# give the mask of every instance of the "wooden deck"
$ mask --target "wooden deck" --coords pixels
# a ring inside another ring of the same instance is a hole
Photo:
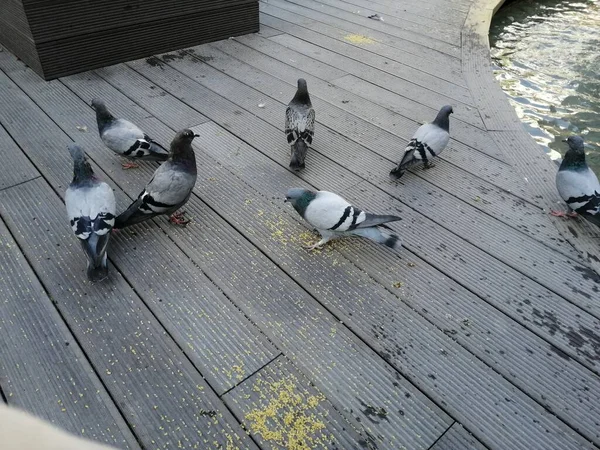
[[[600,278],[594,271],[599,234],[581,222],[564,223],[547,215],[547,207],[556,203],[554,168],[526,135],[491,74],[485,36],[496,0],[263,0],[260,5],[261,32],[45,82],[7,51],[0,52],[0,343],[0,386],[4,399],[77,434],[123,448],[306,449],[580,449],[600,446]],[[125,208],[157,167],[149,162],[137,170],[123,171],[120,159],[100,142],[89,101],[100,96],[116,115],[130,119],[165,144],[179,128],[190,127],[201,136],[194,141],[200,170],[195,192],[186,208],[194,220],[186,229],[172,226],[163,218],[116,233],[110,253],[111,279],[94,286],[85,280],[85,258],[67,222],[63,197],[73,171],[66,145],[73,140],[84,145],[98,175],[114,186],[119,210]],[[333,191],[374,212],[400,214],[404,220],[394,225],[405,245],[399,254],[359,239],[338,241],[311,255],[300,244],[316,238],[283,198],[288,187],[306,186]],[[441,104],[454,104],[450,145],[433,170],[409,172],[399,184],[388,181],[388,173],[420,122],[431,121]],[[298,174],[288,171],[289,149],[282,132],[284,111],[300,76],[307,80],[319,121],[305,171]],[[385,21],[366,18],[377,12]]]

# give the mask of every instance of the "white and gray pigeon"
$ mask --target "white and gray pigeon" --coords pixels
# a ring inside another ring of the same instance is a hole
[[[301,188],[292,188],[287,191],[285,202],[290,202],[296,211],[321,234],[321,240],[314,245],[306,247],[310,250],[320,247],[332,239],[345,236],[353,235],[365,237],[378,243],[397,250],[401,248],[401,240],[385,223],[402,220],[400,217],[391,215],[377,215],[365,212],[353,206],[340,196],[334,193],[326,191],[312,191]]]
[[[171,215],[170,222],[183,225],[189,223],[183,216],[185,212],[174,214],[177,210],[187,202],[195,185],[197,177],[197,171],[195,155],[192,146],[193,139],[198,136],[192,130],[184,129],[177,133],[171,144],[169,159],[158,168],[145,188],[134,202],[122,213],[116,218],[115,229],[121,229],[150,219],[158,215]]]
[[[288,105],[286,110],[285,129],[288,143],[291,145],[291,155],[290,168],[297,171],[305,167],[305,157],[307,152],[308,146],[312,144],[314,133],[315,112],[312,106],[307,87],[306,81],[302,78],[298,80],[298,87],[295,95]]]
[[[104,102],[98,99],[93,99],[91,105],[96,113],[99,134],[102,140],[107,147],[117,153],[134,161],[137,160],[164,161],[168,159],[169,153],[164,147],[153,140],[136,125],[124,119],[116,118],[109,112]],[[127,163],[122,166],[128,168],[139,167],[134,163]]]
[[[79,239],[87,257],[87,275],[89,280],[95,282],[103,280],[108,276],[107,249],[115,219],[116,210],[114,193],[110,186],[96,178],[83,150],[78,144],[71,144],[67,147],[74,161],[74,177],[66,192],[65,201],[69,220],[75,234]]]
[[[409,167],[422,162],[425,168],[430,168],[435,165],[430,161],[442,152],[447,145],[450,139],[449,130],[449,115],[454,112],[452,106],[447,105],[441,108],[433,122],[424,124],[418,128],[415,134],[407,146],[403,157],[397,166],[390,173],[391,178],[398,179],[402,176]]]
[[[579,214],[596,225],[600,227],[600,184],[596,175],[587,165],[584,150],[584,141],[582,137],[578,136],[570,136],[566,141],[569,146],[569,150],[567,151],[556,176],[556,186],[561,197],[567,204],[571,212],[567,213],[560,211],[551,211],[551,215],[573,217]]]

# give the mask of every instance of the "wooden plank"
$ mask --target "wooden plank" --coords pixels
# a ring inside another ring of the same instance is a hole
[[[228,445],[238,445],[244,448],[256,448],[253,443],[242,431],[237,422],[124,279],[112,267],[112,275],[106,283],[92,284],[83,279],[81,273],[72,267],[82,267],[85,258],[64,218],[64,206],[45,181],[38,179],[0,192],[0,198],[4,207],[6,223],[76,338],[139,440],[143,447],[173,446],[183,443],[197,443],[206,448],[222,448]],[[44,240],[39,238],[40,227],[47,230]],[[34,219],[24,222],[21,218],[24,214]]]
[[[39,172],[35,168],[5,130],[0,123],[0,147],[2,151],[3,158],[10,161],[10,170],[4,170],[0,171],[0,190],[22,183],[40,176]]]
[[[279,352],[260,332],[214,285],[185,255],[185,248],[179,249],[168,238],[163,231],[151,226],[143,225],[136,228],[137,235],[134,241],[121,234],[115,239],[115,251],[111,251],[111,257],[132,286],[191,360],[219,394],[226,391],[274,358]],[[48,83],[42,83],[30,70],[13,72],[16,81],[27,90],[40,108],[44,108],[69,135],[87,148],[90,158],[103,167],[110,167],[111,180],[128,187],[129,198],[119,191],[122,208],[131,202],[131,198],[136,196],[155,170],[154,164],[147,164],[133,174],[123,171],[119,166],[119,160],[114,153],[103,145],[96,132],[82,133],[75,128],[79,125],[92,130],[96,127],[94,114],[90,107],[59,82],[50,82],[54,89],[48,89]],[[57,170],[46,160],[38,157],[38,163],[48,178],[70,178],[72,169],[66,164]],[[107,85],[110,89],[108,93],[96,92],[92,97],[100,97],[110,101],[115,89]],[[148,113],[138,108],[130,115],[141,116]],[[146,242],[144,246],[135,245],[141,238]],[[61,186],[52,186],[60,192]],[[113,105],[119,105],[121,101],[114,101]],[[52,158],[61,159],[54,155],[47,155]],[[177,260],[176,271],[172,268]],[[63,157],[69,158],[64,151]]]
[[[111,398],[90,365],[74,337],[56,310],[53,304],[6,227],[5,223],[0,219],[0,292],[2,296],[2,306],[0,316],[0,338],[4,344],[0,348],[0,385],[10,405],[17,406],[66,430],[93,440],[125,448],[140,448]],[[0,211],[4,216],[7,212],[1,207]]]
[[[437,76],[395,61],[375,55],[365,51],[357,49],[345,50],[343,54],[323,48],[319,46],[284,33],[271,40],[287,47],[296,49],[316,60],[344,68],[344,70],[360,78],[365,79],[400,95],[406,96],[426,105],[432,104],[436,106],[451,103],[461,102],[470,105],[474,104],[470,92],[466,88]],[[474,114],[456,111],[463,118],[475,122]],[[355,59],[361,54],[365,56],[364,60]]]
[[[269,0],[268,4],[273,4],[306,17],[333,25],[347,31],[371,37],[382,42],[390,43],[394,46],[401,46],[410,45],[421,49],[423,56],[436,54],[450,56],[456,58],[460,58],[460,47],[430,37],[417,34],[405,29],[400,29],[383,22],[374,21],[366,17],[331,7],[313,0],[304,0],[297,4],[290,0]]]
[[[212,212],[198,207],[199,201],[192,199],[185,208],[195,217],[201,217],[202,233],[189,232],[175,240],[194,260],[222,290],[240,306],[280,348],[308,367],[310,376],[327,394],[333,396],[339,403],[341,395],[345,409],[357,411],[361,403],[353,396],[347,399],[339,391],[360,393],[361,399],[381,403],[389,397],[391,389],[397,391],[388,401],[392,405],[405,404],[404,392],[409,391],[418,401],[411,404],[409,414],[416,418],[421,415],[430,416],[427,429],[400,429],[403,423],[383,423],[379,432],[384,442],[404,438],[409,442],[419,443],[418,448],[425,448],[445,430],[446,417],[440,411],[384,363],[375,353],[371,351],[346,330],[338,330],[335,340],[325,352],[320,344],[337,325],[337,321],[316,304],[312,304],[309,296],[275,266],[252,247],[240,247],[245,239]],[[89,83],[87,77],[75,75],[65,79],[80,96],[93,94],[89,90],[98,89],[98,83]],[[206,265],[206,260],[224,251],[229,260],[216,268]],[[249,301],[253,305],[260,300],[266,309],[252,315],[247,311]],[[214,167],[217,163],[213,160],[206,161],[203,150],[197,156],[200,167]],[[202,238],[210,224],[216,222],[214,234],[206,239]],[[281,301],[290,302],[290,311],[281,312]],[[212,100],[199,90],[195,89],[204,103]],[[281,328],[282,321],[297,324],[295,328]],[[282,291],[292,291],[290,299],[281,300]],[[360,383],[354,379],[358,366],[363,378]],[[346,355],[344,362],[332,358],[331,347],[334,355]],[[323,337],[307,344],[306,335]],[[248,299],[247,290],[252,289],[253,297]],[[249,255],[250,260],[239,260],[243,255]],[[230,292],[231,286],[235,287],[235,296]],[[195,239],[200,239],[201,248],[195,243]],[[246,272],[242,278],[240,264]],[[363,421],[369,417],[358,414]],[[163,128],[164,135],[172,132]],[[274,321],[274,317],[281,316],[281,320]],[[323,373],[323,367],[328,367],[327,373]],[[205,179],[209,180],[214,177],[206,175]],[[157,132],[161,127],[155,126]]]
[[[486,448],[461,425],[456,421],[443,436],[432,446],[430,450],[486,450]]]
[[[329,20],[325,23],[318,20],[318,15],[307,9],[303,9],[293,5],[282,2],[275,3],[271,1],[268,3],[260,1],[260,22],[279,30],[281,25],[276,24],[283,21],[342,42],[349,46],[355,46],[412,66],[418,69],[420,60],[423,65],[430,68],[427,72],[434,74],[438,72],[449,74],[453,70],[460,74],[460,65],[457,58],[407,41],[399,43],[397,38],[385,38],[375,33],[369,33],[365,30],[356,29],[352,24],[342,21]],[[325,48],[334,49],[329,44]],[[308,42],[318,43],[312,39]]]
[[[383,31],[390,30],[390,27],[401,29],[407,32],[428,37],[435,40],[441,41],[448,45],[459,47],[461,43],[460,28],[455,26],[451,26],[440,22],[432,26],[432,22],[411,14],[407,12],[402,19],[390,15],[378,14],[384,19],[379,24],[377,20],[372,19],[373,25],[361,20],[361,24],[369,28]],[[319,0],[319,3],[329,6],[326,10],[327,14],[335,16],[339,14],[338,10],[353,14],[358,17],[367,18],[376,12],[380,12],[376,5],[370,4],[363,4],[361,8],[357,8],[357,5],[345,1],[335,0]],[[443,15],[446,10],[440,7],[439,14]],[[316,9],[312,3],[306,6]],[[295,0],[294,3],[305,5],[303,2],[299,2]],[[343,15],[344,18],[349,17],[348,13]]]
[[[324,395],[301,373],[293,365],[287,358],[281,356],[228,393],[224,397],[242,423],[262,448],[315,448],[344,450],[369,448],[376,445],[364,430],[362,436],[333,406]],[[373,411],[373,419],[385,420],[388,412],[384,409],[379,410],[372,407]],[[369,405],[364,405],[367,410]]]

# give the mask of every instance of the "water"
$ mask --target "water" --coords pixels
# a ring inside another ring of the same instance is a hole
[[[536,141],[541,144],[554,160],[566,152],[566,143],[560,142],[571,134],[580,134],[585,138],[588,163],[600,177],[600,0],[578,1],[558,0],[518,0],[504,6],[494,17],[490,31],[491,52],[497,78],[526,128]]]

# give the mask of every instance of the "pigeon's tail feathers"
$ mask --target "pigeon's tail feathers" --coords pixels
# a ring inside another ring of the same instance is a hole
[[[131,204],[125,211],[118,216],[115,220],[114,229],[121,229],[135,224],[140,223],[153,217],[153,214],[140,211],[140,207],[143,203],[140,197]]]
[[[90,281],[95,282],[105,279],[108,275],[107,254],[106,255],[109,240],[110,238],[110,233],[99,235],[93,232],[88,239],[80,241],[88,259],[87,268],[87,276]]]
[[[377,226],[383,226],[383,224],[396,221],[402,220],[402,218],[397,216],[391,215],[378,215],[369,213],[365,213],[365,220],[360,223],[356,228],[367,228]]]
[[[405,169],[399,165],[390,171],[390,178],[397,180],[401,178],[404,174],[405,173]]]
[[[107,258],[105,254],[103,259],[99,265],[93,265],[89,260],[88,262],[87,271],[87,275],[88,279],[92,282],[100,282],[108,277],[108,271]]]
[[[306,143],[302,139],[298,139],[292,144],[291,153],[291,159],[289,167],[293,170],[298,171],[305,167],[305,158],[307,153],[308,147]]]
[[[149,155],[147,159],[157,161],[166,161],[169,156],[169,151],[159,144],[154,141],[150,140]]]
[[[378,243],[386,246],[395,250],[399,250],[402,245],[400,237],[396,234],[391,231],[388,227],[372,227],[368,228],[357,228],[350,233],[360,236],[364,237]]]

